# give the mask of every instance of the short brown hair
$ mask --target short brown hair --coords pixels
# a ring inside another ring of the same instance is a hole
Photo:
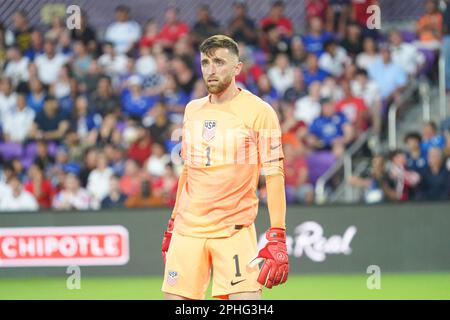
[[[231,38],[227,36],[223,35],[215,35],[210,37],[203,41],[199,48],[200,52],[204,53],[208,55],[212,54],[216,49],[221,48],[225,48],[227,49],[238,57],[239,57],[239,51],[237,43]]]

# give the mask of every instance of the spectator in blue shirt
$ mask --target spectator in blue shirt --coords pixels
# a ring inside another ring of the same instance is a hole
[[[311,53],[307,55],[306,64],[306,68],[303,70],[304,82],[308,87],[312,82],[317,81],[318,81],[322,82],[328,75],[329,74],[325,71],[319,68],[318,63],[318,59],[316,55]]]
[[[169,116],[173,121],[177,123],[181,123],[183,118],[185,107],[189,102],[191,98],[191,95],[180,89],[177,85],[176,80],[174,76],[170,74],[166,76],[166,80],[164,90],[161,96],[163,101],[167,106]]]
[[[37,113],[38,113],[43,109],[45,101],[46,95],[42,84],[38,78],[37,77],[34,77],[30,78],[29,83],[30,91],[27,96],[27,105]]]
[[[307,52],[315,54],[318,58],[324,51],[324,43],[332,39],[333,38],[332,34],[323,30],[323,25],[322,21],[319,17],[315,16],[309,20],[309,31],[303,38],[303,43]]]
[[[262,99],[273,106],[277,104],[277,99],[278,101],[279,97],[276,90],[272,87],[271,83],[267,75],[263,74],[259,77],[257,84],[257,95]]]
[[[127,160],[126,154],[126,150],[121,146],[112,144],[112,154],[110,166],[113,170],[115,175],[121,176],[124,174]]]
[[[77,132],[78,136],[83,139],[87,138],[88,134],[94,129],[99,129],[101,125],[102,121],[102,117],[97,113],[90,112],[88,106],[88,100],[86,96],[81,95],[76,98],[75,105],[71,118],[70,129]]]
[[[428,156],[428,164],[421,172],[420,197],[420,199],[427,200],[445,200],[450,199],[450,173],[449,166],[444,162],[442,150],[436,147],[432,147],[429,151]]]
[[[423,169],[427,165],[426,156],[422,153],[421,148],[421,142],[422,140],[420,134],[416,132],[411,132],[406,135],[404,139],[405,144],[407,149],[407,161],[406,166],[408,170],[419,171]]]
[[[353,128],[343,113],[335,111],[335,103],[328,98],[321,99],[322,108],[321,115],[313,121],[309,129],[309,144],[314,148],[320,150],[332,150],[337,155],[341,155],[345,149],[345,146],[353,139]]]
[[[153,107],[157,100],[157,98],[148,96],[145,95],[142,90],[142,81],[139,76],[133,74],[128,80],[128,88],[123,91],[122,95],[123,111],[127,114],[132,117],[136,117],[140,118],[143,116]]]
[[[390,49],[386,46],[381,46],[380,53],[381,57],[368,67],[368,73],[370,78],[374,80],[379,87],[381,98],[386,101],[391,101],[398,98],[406,85],[408,80],[407,74],[401,66],[392,61]]]
[[[423,138],[421,144],[421,150],[423,155],[426,157],[430,148],[434,147],[438,148],[442,150],[445,146],[445,138],[444,136],[437,133],[437,127],[435,123],[433,122],[428,122],[424,124],[422,131],[422,136]]]
[[[24,56],[28,57],[30,61],[34,61],[34,58],[39,55],[44,53],[43,46],[44,40],[43,42],[43,37],[42,32],[36,29],[31,32],[31,38],[30,47],[24,52]]]

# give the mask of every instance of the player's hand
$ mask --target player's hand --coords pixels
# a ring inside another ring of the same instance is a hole
[[[261,260],[265,259],[264,263],[260,271],[257,281],[261,284],[268,288],[284,283],[287,279],[289,270],[288,257],[286,245],[286,233],[284,229],[278,228],[271,228],[266,233],[266,237],[269,242],[259,252],[256,258],[251,261],[250,264],[254,268]]]
[[[165,265],[166,261],[166,254],[169,248],[170,243],[172,235],[172,233],[174,225],[174,219],[172,218],[170,218],[167,229],[164,233],[164,235],[162,243],[162,255],[164,263]]]

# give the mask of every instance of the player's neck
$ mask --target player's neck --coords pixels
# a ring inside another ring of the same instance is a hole
[[[222,104],[232,100],[232,99],[240,93],[240,89],[237,87],[235,83],[233,83],[229,85],[229,86],[226,90],[219,94],[210,94],[210,98],[209,99],[212,104]]]

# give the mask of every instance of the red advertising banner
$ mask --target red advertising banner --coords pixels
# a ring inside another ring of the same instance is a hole
[[[59,266],[77,265],[82,266],[107,265],[125,265],[129,260],[129,237],[128,230],[122,226],[81,226],[59,227],[35,227],[13,228],[0,228],[0,267],[26,267]]]

